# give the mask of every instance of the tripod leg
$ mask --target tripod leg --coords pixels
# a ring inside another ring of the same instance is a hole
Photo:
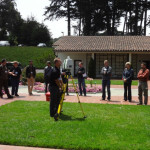
[[[58,120],[59,119],[59,115],[60,115],[62,109],[63,103],[65,96],[67,84],[65,84],[63,90],[63,94],[62,92],[60,103],[58,107],[57,113],[55,117],[55,120]],[[66,78],[68,79],[68,74]]]
[[[73,85],[75,91],[77,96],[78,102],[80,105],[81,110],[84,117],[85,118],[86,118],[85,114],[83,110],[82,104],[81,104],[78,92],[74,82],[74,80],[72,76],[71,77]]]

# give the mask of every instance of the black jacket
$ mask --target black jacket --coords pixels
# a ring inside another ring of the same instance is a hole
[[[33,66],[29,66],[31,65],[27,66],[26,71],[26,78],[30,78],[31,77],[35,78],[36,74],[36,68]]]
[[[134,76],[134,72],[132,68],[129,69],[129,71],[126,67],[123,72],[123,79],[126,79],[127,81],[127,83],[131,83]]]
[[[4,80],[8,80],[8,70],[6,66],[4,66],[0,65],[0,80]],[[0,81],[0,82],[1,82],[2,81]]]
[[[14,66],[10,71],[10,72],[14,72],[12,73],[16,74],[16,76],[12,76],[11,74],[11,79],[20,79],[20,77],[22,73],[21,69],[20,68],[20,67],[15,68]]]
[[[79,79],[83,79],[84,78],[83,75],[85,72],[85,71],[84,67],[80,68],[79,66],[77,73],[78,80]],[[78,72],[81,71],[81,73]]]
[[[44,79],[46,83],[49,83],[50,77],[53,67],[48,67],[47,65],[44,69]]]

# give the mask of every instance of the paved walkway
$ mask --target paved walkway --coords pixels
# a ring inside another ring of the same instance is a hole
[[[112,85],[111,88],[111,101],[109,102],[105,101],[101,101],[101,97],[102,95],[101,93],[89,94],[88,93],[86,97],[82,96],[80,96],[80,101],[83,103],[101,103],[106,104],[104,103],[113,104],[121,104],[132,105],[136,105],[138,102],[138,93],[137,86],[132,86],[132,97],[133,101],[131,103],[127,102],[124,102],[123,97],[124,92],[123,87],[124,86],[116,85]],[[27,87],[25,86],[20,86],[19,93],[20,97],[16,97],[12,100],[7,99],[6,94],[3,99],[0,99],[0,106],[5,104],[10,103],[17,100],[35,101],[46,101],[45,95],[46,94],[42,93],[33,92],[34,95],[29,97]],[[78,100],[76,96],[76,94],[72,93],[70,95],[65,97],[65,102],[78,102]],[[150,105],[150,101],[148,104]],[[149,84],[150,86],[150,81]],[[150,94],[150,89],[149,92]],[[150,95],[149,98],[150,100]]]
[[[0,150],[56,150],[56,149],[42,148],[28,147],[14,146],[4,145],[0,145]]]

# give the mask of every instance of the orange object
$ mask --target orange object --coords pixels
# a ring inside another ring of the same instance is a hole
[[[46,101],[50,101],[50,92],[48,92],[44,95],[46,95]]]

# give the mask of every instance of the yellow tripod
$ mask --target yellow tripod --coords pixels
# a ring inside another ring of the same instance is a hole
[[[54,119],[57,121],[58,120],[61,113],[62,108],[63,104],[63,103],[65,96],[67,84],[68,83],[64,84],[63,89],[63,91],[60,102],[57,112],[57,114],[55,114]],[[81,110],[83,115],[83,118],[86,118],[85,114],[83,110],[82,104],[81,104],[78,92],[74,82],[74,80],[72,76],[73,75],[70,75],[72,82],[73,86],[77,96],[78,102],[80,105]],[[68,75],[67,74],[66,79],[68,79]]]

